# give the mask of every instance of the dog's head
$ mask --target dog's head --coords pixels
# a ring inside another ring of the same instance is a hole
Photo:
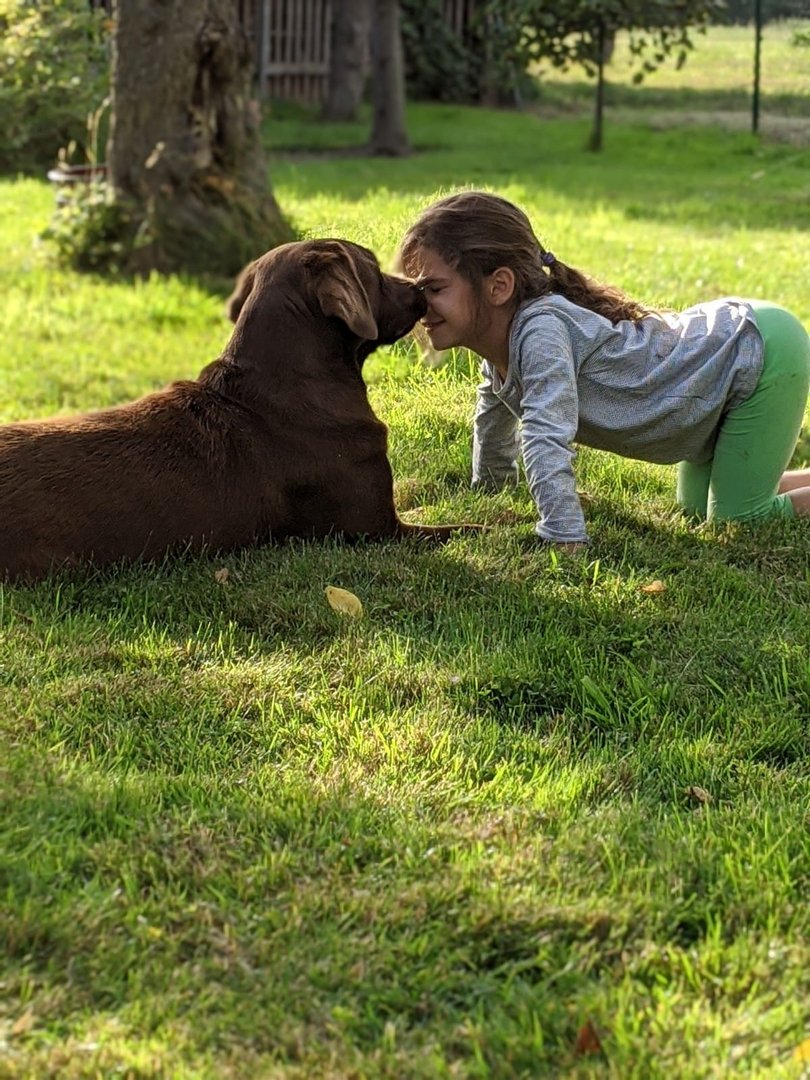
[[[365,356],[379,344],[389,344],[404,336],[425,313],[426,303],[420,290],[411,281],[382,272],[374,254],[366,248],[344,240],[326,239],[290,243],[272,250],[246,267],[239,276],[227,306],[228,315],[235,322],[258,304],[283,302],[287,309],[296,309],[304,319],[306,315],[339,320],[346,332],[353,337]]]

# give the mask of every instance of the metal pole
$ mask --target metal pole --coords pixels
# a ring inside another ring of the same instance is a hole
[[[752,107],[752,132],[757,135],[759,126],[760,92],[761,41],[762,35],[762,0],[754,0],[755,39],[754,62],[754,81]]]

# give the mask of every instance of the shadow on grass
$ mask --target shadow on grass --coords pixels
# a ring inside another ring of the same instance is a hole
[[[527,529],[502,529],[436,549],[417,544],[354,545],[289,543],[216,559],[199,558],[61,577],[34,588],[2,590],[3,629],[14,636],[13,661],[3,656],[4,725],[14,732],[0,787],[6,837],[0,883],[8,907],[5,988],[35,1010],[38,1028],[17,1045],[44,1074],[58,1033],[62,1067],[71,1054],[64,1033],[75,1033],[83,1066],[111,1050],[104,1026],[110,1015],[164,1064],[233,1056],[267,1055],[317,1075],[320,1053],[343,1072],[369,1054],[403,1076],[426,1043],[446,1062],[509,1062],[525,1072],[571,1066],[576,1032],[587,1017],[611,1026],[619,1009],[643,1011],[662,982],[704,1011],[715,1006],[690,974],[697,949],[725,949],[723,973],[749,1011],[751,948],[768,955],[799,909],[800,883],[786,871],[804,851],[799,764],[810,754],[806,660],[807,554],[778,553],[788,531],[704,537],[595,505],[595,545],[587,560],[562,560],[526,544]],[[363,621],[342,621],[324,602],[326,583],[353,589],[366,604]],[[658,570],[670,592],[639,601],[636,585]],[[638,1063],[638,1045],[611,1045],[615,1060]],[[687,793],[693,784],[717,803],[711,813]],[[755,564],[764,542],[774,564]],[[675,1016],[664,1026],[681,1038]]]
[[[0,878],[11,916],[6,923],[4,986],[36,1010],[36,1028],[16,1044],[25,1061],[58,1053],[63,1068],[73,1052],[86,1068],[111,1049],[104,1028],[111,1015],[126,1033],[130,1054],[146,1038],[156,1069],[171,1045],[184,1061],[237,1054],[243,1076],[247,1054],[307,1065],[328,1052],[331,1068],[355,1054],[402,1055],[401,1067],[428,1042],[447,1061],[509,1062],[534,1076],[539,1064],[571,1065],[577,1030],[587,1017],[610,1027],[628,1009],[643,1015],[653,989],[663,983],[711,1012],[719,976],[709,990],[689,977],[699,949],[725,949],[723,1017],[737,1000],[750,1012],[753,991],[744,977],[755,948],[760,964],[751,980],[765,978],[764,958],[789,928],[801,885],[777,871],[801,858],[804,839],[793,821],[789,785],[765,807],[750,793],[737,809],[697,814],[683,795],[672,797],[685,779],[720,790],[717,763],[706,764],[707,742],[687,745],[676,761],[638,739],[636,750],[609,760],[591,739],[528,742],[511,733],[493,738],[453,725],[442,762],[423,755],[415,788],[405,795],[351,761],[320,776],[300,763],[257,760],[246,745],[241,779],[227,767],[176,775],[169,764],[134,760],[131,773],[89,771],[91,746],[84,746],[67,770],[40,743],[5,770],[2,805],[9,833]],[[491,771],[456,777],[448,767],[454,757],[477,750]],[[567,775],[571,789],[557,788],[545,812],[535,802],[554,776]],[[610,1045],[614,1059],[638,1061],[639,1046]],[[769,864],[762,842],[778,834],[778,857]],[[520,770],[535,787],[534,799],[515,783]],[[469,1029],[471,1015],[487,1027],[485,1040]],[[656,811],[658,784],[670,797]],[[665,1026],[680,1036],[675,1016]],[[785,977],[782,954],[773,963]],[[500,741],[502,760],[490,760]],[[743,837],[755,833],[750,853]],[[413,1075],[393,1067],[386,1075]]]
[[[478,538],[460,537],[445,550],[414,542],[348,545],[295,542],[212,558],[175,558],[159,564],[66,575],[34,587],[2,590],[7,616],[17,629],[22,654],[34,657],[47,646],[47,667],[30,691],[30,703],[47,721],[39,735],[84,758],[133,769],[163,768],[177,774],[214,768],[240,771],[245,756],[270,764],[315,730],[324,710],[361,708],[366,717],[443,700],[453,715],[493,719],[543,737],[563,725],[575,744],[619,747],[669,726],[693,737],[717,725],[726,734],[728,701],[768,695],[795,742],[795,723],[810,709],[810,688],[803,665],[808,556],[801,522],[705,535],[595,501],[590,510],[595,543],[586,558],[566,559],[535,544],[530,526],[502,527]],[[331,583],[359,594],[366,616],[357,623],[334,614],[323,593]],[[639,591],[653,580],[665,579],[665,594],[639,600]],[[13,694],[31,678],[25,662],[7,684]],[[440,671],[439,685],[429,689],[415,672]],[[405,657],[401,666],[377,668],[375,658]],[[359,700],[348,672],[356,666]],[[72,721],[86,715],[98,718],[98,724]]]
[[[83,775],[47,774],[29,783],[17,806],[21,820],[48,830],[54,846],[38,845],[38,854],[9,866],[1,877],[8,895],[27,896],[26,915],[7,926],[6,962],[49,988],[53,1005],[41,1004],[38,1024],[94,1029],[94,1019],[114,1012],[133,1033],[151,1032],[153,1052],[178,1027],[186,1054],[226,1053],[235,1045],[295,1061],[297,1044],[346,1043],[365,1053],[374,1050],[393,1021],[406,1043],[432,1032],[450,1058],[467,1058],[466,1039],[450,1033],[473,1009],[508,1015],[533,991],[550,1033],[551,1054],[559,1053],[575,1034],[568,1012],[593,981],[614,963],[630,928],[592,903],[562,907],[552,897],[532,904],[492,905],[491,886],[456,860],[488,822],[471,816],[432,825],[413,807],[392,808],[382,799],[341,785],[329,795],[279,774],[272,800],[261,791],[212,785],[202,806],[192,786],[146,778],[101,789]],[[533,829],[522,841],[525,852],[548,850],[543,818],[517,814],[511,826]],[[571,972],[569,961],[582,949],[600,952],[588,974]],[[509,828],[490,840],[500,848],[510,841]]]

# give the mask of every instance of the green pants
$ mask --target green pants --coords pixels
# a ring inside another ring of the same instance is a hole
[[[795,448],[802,425],[810,384],[810,337],[799,320],[789,312],[773,304],[752,302],[755,317],[764,342],[764,363],[756,389],[748,399],[728,412],[719,428],[713,458],[702,464],[680,462],[677,495],[679,503],[687,513],[706,520],[751,520],[774,516],[791,517],[795,511],[788,494],[777,495],[778,484]]]

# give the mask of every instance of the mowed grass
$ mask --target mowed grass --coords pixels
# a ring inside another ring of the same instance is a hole
[[[468,491],[475,367],[463,353],[432,370],[404,343],[368,362],[373,405],[388,425],[400,509],[412,520],[485,520],[492,531],[433,549],[414,544],[288,546],[59,577],[36,587],[0,587],[0,892],[4,950],[0,989],[0,1076],[19,1078],[606,1077],[800,1077],[800,1045],[810,1036],[810,774],[810,527],[802,522],[693,531],[673,512],[673,471],[582,450],[576,464],[594,541],[585,557],[570,559],[532,545],[533,511],[526,488],[485,499]],[[266,123],[275,193],[304,236],[342,235],[372,246],[389,263],[405,224],[436,194],[462,184],[486,185],[521,202],[558,255],[654,303],[679,305],[724,292],[764,296],[792,307],[810,327],[808,155],[718,129],[657,132],[611,124],[603,156],[583,152],[588,122],[423,105],[408,114],[417,154],[399,163],[334,152],[364,139],[368,121],[335,129],[318,125],[307,112],[276,108]],[[197,372],[228,340],[221,309],[228,283],[155,278],[135,285],[56,271],[31,239],[47,221],[53,194],[38,180],[1,182],[2,419],[97,407]],[[362,621],[338,617],[323,596],[330,583],[356,592],[366,608]]]
[[[618,33],[612,58],[605,70],[607,116],[624,119],[641,109],[648,124],[676,126],[687,120],[750,130],[755,60],[755,33],[753,25],[743,26],[711,26],[703,33],[692,33],[693,48],[688,51],[685,64],[679,69],[674,55],[665,59],[655,71],[645,74],[642,84],[633,83],[633,74],[641,68],[638,59],[631,54],[629,34]],[[775,137],[807,145],[810,140],[810,46],[794,44],[796,34],[808,22],[790,20],[765,23],[760,44],[760,130]],[[595,82],[584,77],[581,69],[573,67],[563,72],[541,63],[536,68],[541,81],[538,103],[541,109],[562,109],[566,111],[592,107]]]

